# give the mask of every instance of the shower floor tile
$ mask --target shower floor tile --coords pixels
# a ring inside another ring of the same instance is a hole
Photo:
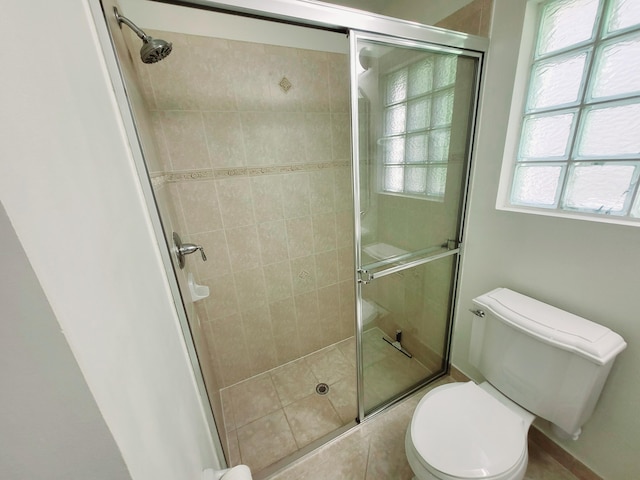
[[[296,442],[288,422],[282,410],[277,411],[239,428],[237,433],[241,462],[249,465],[252,471],[256,472],[273,463],[275,459],[284,458],[298,449]]]
[[[285,407],[284,411],[298,446],[300,448],[325,435],[342,426],[343,423],[338,415],[329,399],[324,396],[320,396],[316,394],[312,394]]]
[[[357,416],[355,349],[355,339],[352,337],[343,341],[221,390],[220,394],[225,417],[226,433],[232,455],[231,464],[243,463],[249,465],[254,474],[337,429],[355,420]],[[377,328],[365,332],[363,339],[364,358],[369,360],[365,367],[365,377],[368,384],[364,403],[368,406],[377,405],[390,396],[413,385],[419,379],[432,373],[414,359],[410,359],[382,340],[383,332]],[[321,382],[328,384],[330,388],[326,395],[317,394],[314,387]]]

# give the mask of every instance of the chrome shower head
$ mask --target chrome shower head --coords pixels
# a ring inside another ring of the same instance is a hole
[[[158,62],[168,56],[172,50],[172,45],[171,43],[161,39],[155,39],[148,35],[127,18],[119,14],[117,7],[114,7],[114,14],[120,28],[123,23],[133,30],[136,34],[143,42],[143,44],[140,50],[140,55],[142,62],[149,64]]]

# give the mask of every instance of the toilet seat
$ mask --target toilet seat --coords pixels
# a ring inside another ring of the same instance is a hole
[[[444,385],[433,390],[420,401],[413,416],[407,438],[411,442],[416,457],[423,467],[439,478],[475,479],[480,478],[509,478],[509,473],[526,467],[527,457],[527,433],[531,420],[524,418],[495,398],[473,382]]]

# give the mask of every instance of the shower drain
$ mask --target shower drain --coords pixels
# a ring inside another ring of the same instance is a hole
[[[329,390],[329,386],[325,383],[319,383],[316,387],[316,393],[318,393],[320,395],[325,395],[327,394]]]

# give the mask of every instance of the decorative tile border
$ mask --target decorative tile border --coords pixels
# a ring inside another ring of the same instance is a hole
[[[158,188],[168,183],[195,181],[227,178],[236,177],[248,177],[303,172],[309,172],[350,166],[350,161],[343,161],[302,164],[278,165],[259,167],[246,167],[196,170],[164,172],[153,173],[150,175],[153,188]]]

